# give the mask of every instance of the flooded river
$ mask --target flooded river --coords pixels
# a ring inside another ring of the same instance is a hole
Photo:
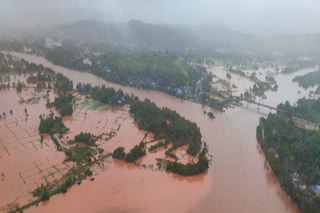
[[[83,82],[98,85],[104,84],[108,87],[120,88],[129,93],[133,93],[141,99],[148,98],[160,106],[166,106],[176,111],[183,116],[197,123],[213,157],[212,165],[207,173],[198,176],[185,178],[167,173],[140,169],[134,166],[115,161],[110,158],[104,167],[99,169],[99,174],[94,182],[84,181],[82,185],[71,187],[66,194],[62,194],[51,197],[49,201],[41,203],[38,207],[32,207],[26,212],[173,212],[204,212],[231,213],[236,212],[249,213],[298,213],[299,211],[295,205],[281,189],[280,185],[270,168],[256,138],[256,127],[260,117],[266,114],[269,110],[258,111],[256,106],[245,106],[241,108],[228,109],[225,113],[214,112],[216,119],[211,119],[202,112],[212,110],[211,109],[196,103],[176,98],[160,92],[144,90],[121,86],[113,83],[107,82],[91,74],[68,69],[54,65],[43,58],[19,53],[11,53],[17,57],[22,57],[26,60],[47,66],[69,77],[74,83]],[[273,106],[288,99],[292,102],[309,93],[290,81],[297,74],[313,71],[313,69],[301,71],[291,75],[280,75],[276,77],[279,87],[279,92],[267,92],[267,99],[262,101]],[[298,90],[302,91],[298,95]]]

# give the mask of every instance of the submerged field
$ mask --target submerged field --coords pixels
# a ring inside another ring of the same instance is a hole
[[[115,107],[93,100],[73,91],[74,103],[72,115],[62,117],[63,124],[70,130],[65,134],[54,136],[63,149],[79,150],[78,155],[71,161],[57,146],[50,135],[39,133],[40,116],[44,118],[53,113],[57,117],[61,111],[46,107],[47,98],[52,101],[57,96],[53,89],[49,90],[36,88],[32,84],[27,84],[19,93],[15,88],[4,88],[0,90],[0,98],[5,101],[0,102],[1,113],[0,126],[0,186],[1,190],[0,195],[0,211],[5,212],[12,211],[38,199],[32,195],[37,190],[44,188],[51,190],[55,187],[60,187],[62,182],[71,176],[75,176],[78,171],[82,171],[81,166],[89,167],[94,173],[89,176],[95,176],[110,165],[123,167],[123,163],[107,159],[118,146],[124,147],[127,152],[141,142],[145,142],[147,150],[160,140],[154,140],[153,134],[139,129],[129,111],[130,105],[124,105]],[[134,164],[129,162],[128,167],[153,171],[157,170],[157,158],[166,158],[165,148],[158,148],[137,160]],[[82,144],[72,144],[68,141],[83,132],[98,136],[93,149],[98,152],[89,157],[91,163],[87,164],[84,160],[88,160],[86,147]],[[178,158],[178,162],[183,164],[191,162],[195,158],[187,153],[187,145],[172,151]],[[10,84],[16,81],[24,82],[28,75],[11,74],[10,79]],[[168,147],[172,146],[171,142]]]

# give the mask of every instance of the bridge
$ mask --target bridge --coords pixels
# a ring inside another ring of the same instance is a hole
[[[242,101],[246,102],[250,104],[252,104],[270,109],[270,110],[274,110],[278,112],[286,113],[290,115],[292,115],[292,113],[279,109],[276,107],[272,106],[262,103],[256,101],[252,99],[246,99],[238,97],[234,97],[232,96],[224,100],[224,104],[226,104],[232,102],[236,102],[238,103]]]
[[[285,113],[291,117],[293,121],[295,126],[302,129],[310,130],[314,130],[319,131],[319,124],[313,123],[304,119],[299,118],[298,116],[291,112],[290,112],[276,108],[277,107],[269,106],[269,105],[257,102],[255,100],[249,99],[245,99],[238,97],[234,97],[230,96],[232,97],[226,98],[224,104],[226,104],[231,102],[235,102],[239,103],[241,101],[248,102],[246,103],[253,104],[267,108],[271,110],[275,110],[278,113]]]
[[[254,100],[241,99],[241,101],[244,101],[248,103],[258,105],[259,107],[261,106],[267,108],[271,110],[273,110],[280,111],[275,107],[271,106],[261,103],[257,102]],[[282,111],[284,110],[280,110],[281,111]]]

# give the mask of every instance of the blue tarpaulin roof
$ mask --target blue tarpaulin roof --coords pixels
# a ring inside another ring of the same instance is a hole
[[[316,187],[319,191],[320,189],[320,185],[316,185]]]

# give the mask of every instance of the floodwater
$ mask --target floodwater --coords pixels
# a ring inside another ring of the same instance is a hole
[[[212,73],[215,77],[213,78],[213,82],[215,82],[219,79],[221,79],[225,81],[230,84],[230,87],[232,91],[232,95],[237,96],[239,96],[249,90],[250,87],[253,87],[254,83],[248,78],[244,78],[239,75],[232,73],[228,72],[227,71],[223,66],[212,66],[210,67],[206,66],[207,70]],[[217,84],[213,84],[213,87],[219,90],[223,90],[223,85],[216,83]],[[231,79],[228,79],[226,76],[227,72],[231,75]],[[233,88],[233,85],[237,86],[235,87],[237,88]]]
[[[13,202],[26,203],[30,202],[33,198],[29,192],[35,190],[37,186],[41,186],[41,184],[46,184],[46,179],[49,183],[55,179],[59,179],[69,166],[61,163],[65,159],[65,155],[56,151],[56,147],[51,141],[49,137],[44,137],[42,144],[38,130],[40,120],[38,115],[43,114],[49,115],[49,111],[45,106],[46,101],[42,98],[47,92],[34,93],[34,89],[24,89],[19,94],[14,87],[10,89],[4,89],[0,90],[0,95],[1,99],[0,104],[1,113],[0,126],[0,173],[2,178],[0,180],[0,209],[7,204]],[[2,115],[5,111],[5,116]],[[12,109],[12,115],[10,112]]]
[[[292,104],[294,104],[297,100],[302,98],[304,97],[308,98],[311,91],[315,91],[316,87],[318,86],[310,87],[307,89],[300,87],[299,86],[297,82],[292,82],[292,81],[295,77],[300,75],[304,75],[310,72],[317,70],[317,67],[313,68],[306,68],[290,74],[284,74],[276,75],[275,78],[276,82],[277,80],[278,87],[278,91],[276,92],[268,91],[265,93],[267,97],[267,98],[260,102],[273,106],[277,106],[278,103],[284,102],[287,100]]]
[[[99,171],[94,182],[84,181],[83,185],[71,187],[66,194],[53,196],[49,201],[42,203],[37,207],[30,208],[26,212],[159,212],[206,212],[229,213],[235,212],[252,213],[258,212],[263,213],[296,213],[300,212],[287,195],[282,191],[279,183],[270,168],[256,138],[256,127],[260,117],[269,111],[258,111],[256,106],[230,109],[224,113],[214,112],[216,119],[210,119],[202,113],[211,109],[196,103],[179,99],[160,92],[144,90],[121,86],[113,83],[107,82],[89,73],[80,72],[56,66],[40,57],[17,53],[12,54],[18,57],[22,57],[27,60],[50,67],[72,79],[74,83],[84,82],[96,85],[104,84],[109,87],[120,88],[129,93],[133,93],[141,99],[148,98],[153,101],[159,106],[167,106],[188,119],[197,123],[201,130],[204,140],[209,146],[210,152],[213,156],[212,164],[208,172],[198,176],[186,178],[168,173],[142,169],[138,167],[109,159]],[[267,93],[266,103],[272,104],[273,106],[288,99],[292,102],[305,95],[307,91],[298,95],[296,85],[290,81],[293,75],[286,76],[280,75],[276,77],[279,87],[278,92]],[[124,139],[130,140],[130,135]]]
[[[57,110],[46,108],[46,99],[43,97],[47,94],[46,90],[37,91],[32,88],[33,84],[28,87],[19,92],[14,88],[0,90],[0,96],[3,101],[0,102],[1,115],[0,122],[0,173],[1,177],[0,182],[1,191],[0,196],[0,212],[6,212],[15,208],[8,208],[8,204],[18,204],[22,205],[30,202],[34,199],[30,192],[34,191],[37,187],[60,179],[74,165],[70,162],[64,162],[65,158],[65,154],[57,151],[53,142],[47,134],[43,134],[43,140],[41,143],[41,136],[38,131],[40,121],[39,116],[48,116],[51,109],[56,114]],[[129,106],[125,106],[116,109],[98,102],[77,97],[75,108],[72,116],[63,117],[63,121],[70,131],[59,140],[62,145],[68,147],[68,140],[72,139],[81,132],[89,132],[98,136],[102,135],[102,138],[97,141],[98,146],[104,149],[105,153],[111,152],[119,146],[124,146],[127,152],[144,138],[145,132],[138,129],[129,113]],[[22,75],[11,76],[10,77],[11,85],[14,80],[18,79],[22,82],[26,81],[26,76]],[[54,94],[51,90],[49,94],[50,99],[54,100]],[[129,135],[130,141],[126,140]]]

